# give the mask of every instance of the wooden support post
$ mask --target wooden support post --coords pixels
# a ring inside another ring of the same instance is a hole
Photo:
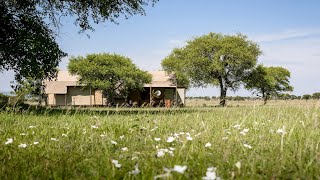
[[[152,86],[150,84],[150,95],[149,106],[151,107],[152,106],[151,101],[152,103]]]
[[[92,94],[91,96],[92,92],[91,87],[90,88],[90,97],[89,95],[90,99],[90,106],[92,106]]]

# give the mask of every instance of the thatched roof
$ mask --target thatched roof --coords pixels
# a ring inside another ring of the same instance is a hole
[[[67,92],[67,87],[70,86],[78,86],[78,76],[74,76],[72,75],[67,71],[59,71],[58,74],[57,79],[53,81],[44,81],[45,86],[46,84],[45,90],[46,94],[66,94]],[[153,72],[149,72],[152,76],[152,83],[150,84],[145,84],[144,87],[176,87],[175,81],[175,77],[173,74],[169,75],[164,71],[151,71]]]

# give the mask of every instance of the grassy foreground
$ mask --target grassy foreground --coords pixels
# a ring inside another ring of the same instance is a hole
[[[231,179],[320,179],[320,126],[320,110],[318,104],[310,106],[255,106],[257,105],[223,108],[207,108],[197,111],[186,112],[122,114],[99,115],[82,113],[83,114],[24,114],[0,113],[0,159],[1,163],[0,172],[0,179],[128,179],[152,179],[156,178],[181,179],[212,179],[216,178]]]

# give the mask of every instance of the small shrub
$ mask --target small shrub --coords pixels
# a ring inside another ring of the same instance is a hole
[[[235,101],[244,101],[245,99],[245,97],[237,96],[232,99]]]
[[[7,98],[9,99],[8,100],[7,107],[12,108],[17,110],[18,109],[23,110],[21,109],[26,109],[30,106],[29,105],[25,103],[25,99],[20,96],[11,96]]]
[[[9,97],[1,93],[0,94],[0,109],[4,108],[4,106],[5,108],[8,103],[8,101]]]

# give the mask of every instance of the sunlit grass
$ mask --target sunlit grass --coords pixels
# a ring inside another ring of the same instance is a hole
[[[215,167],[216,175],[224,179],[269,179],[273,178],[284,179],[320,179],[320,151],[319,147],[320,141],[320,111],[318,103],[307,106],[289,104],[281,106],[262,106],[256,105],[222,108],[207,108],[191,111],[166,113],[162,112],[152,113],[144,112],[132,114],[130,112],[117,114],[85,113],[43,114],[29,113],[17,114],[6,112],[0,113],[0,156],[1,162],[0,179],[44,179],[53,178],[60,179],[64,178],[71,179],[152,179],[157,176],[172,179],[200,179],[206,176],[208,168]],[[113,160],[117,160],[121,167],[117,167]],[[169,137],[175,138],[172,142],[167,142]],[[12,143],[7,143],[9,138],[13,138]],[[158,151],[162,151],[162,156],[158,156]],[[18,147],[22,144],[26,144],[26,147]],[[207,146],[208,142],[212,146]]]

